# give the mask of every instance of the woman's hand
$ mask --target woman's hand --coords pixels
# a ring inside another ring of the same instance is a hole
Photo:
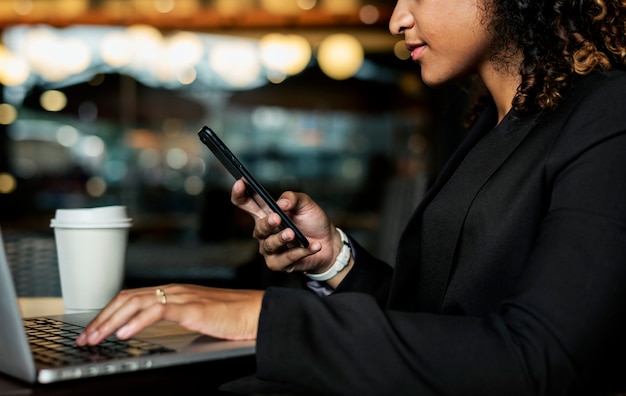
[[[219,289],[193,285],[179,285],[173,284],[159,287],[123,290],[108,304],[86,328],[76,341],[77,345],[96,345],[114,332],[119,339],[127,339],[157,321],[166,320],[176,322],[187,329],[218,338],[234,340],[256,339],[263,295],[264,291],[250,290]]]
[[[231,194],[232,203],[249,213],[255,219],[254,238],[259,241],[259,251],[264,257],[268,268],[277,271],[298,271],[320,273],[329,268],[338,255],[342,245],[340,236],[324,211],[307,195],[302,193],[288,192],[283,193],[277,201],[280,208],[292,219],[294,223],[307,238],[310,243],[308,248],[300,247],[288,247],[295,239],[295,233],[289,228],[278,231],[281,221],[280,216],[275,213],[267,215],[246,192],[243,180],[238,180],[233,186]]]

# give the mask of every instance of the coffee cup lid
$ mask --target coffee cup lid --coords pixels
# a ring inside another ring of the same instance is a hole
[[[84,229],[95,229],[128,228],[132,226],[132,219],[128,218],[120,221],[106,221],[90,223],[84,222],[64,222],[56,221],[53,218],[50,223],[50,227],[55,228],[61,228]]]
[[[125,206],[117,205],[115,206],[109,206],[89,208],[69,209],[57,209],[55,213],[55,218],[51,220],[58,223],[87,223],[91,224],[107,222],[129,221]]]

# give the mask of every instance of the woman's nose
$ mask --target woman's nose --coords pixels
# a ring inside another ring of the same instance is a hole
[[[405,31],[409,29],[413,26],[414,20],[406,5],[407,5],[407,0],[398,0],[396,4],[389,23],[389,28],[390,32],[394,35],[403,35]]]

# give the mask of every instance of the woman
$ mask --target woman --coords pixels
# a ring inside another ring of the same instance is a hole
[[[110,303],[78,339],[78,344],[95,344],[113,332],[124,339],[159,319],[174,320],[191,329],[222,338],[257,338],[257,370],[260,378],[300,385],[321,394],[518,395],[604,394],[626,388],[626,122],[626,5],[623,0],[398,0],[389,29],[404,38],[425,83],[436,87],[476,73],[490,96],[467,135],[413,215],[399,243],[395,270],[376,259],[351,240],[348,247],[322,209],[303,193],[285,192],[278,201],[311,242],[309,248],[286,248],[295,236],[289,229],[273,234],[280,221],[277,215],[264,216],[246,195],[241,180],[233,185],[232,201],[255,217],[254,235],[271,270],[304,272],[312,279],[312,291],[274,288],[263,291],[229,291],[181,285],[166,285],[167,305],[160,304],[152,289],[125,291]]]

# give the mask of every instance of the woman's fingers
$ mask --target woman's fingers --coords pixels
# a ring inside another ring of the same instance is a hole
[[[307,248],[299,247],[290,248],[279,253],[267,254],[265,256],[266,267],[274,271],[284,271],[288,272],[299,271],[307,271],[311,269],[312,263],[308,263],[302,260],[320,251],[322,245],[318,242],[314,242]]]
[[[263,218],[266,214],[262,209],[247,193],[245,184],[242,179],[235,181],[232,187],[231,192],[231,201],[234,205],[239,207],[250,214],[255,218]]]
[[[167,315],[167,311],[171,309],[172,305],[168,307],[167,304],[157,304],[140,311],[124,324],[114,333],[119,339],[127,339],[132,337],[140,331],[154,323],[162,319],[166,319]]]
[[[262,240],[278,234],[274,234],[281,223],[281,219],[279,215],[275,213],[270,213],[269,215],[256,219],[254,228],[253,233],[253,237],[258,240]],[[281,236],[279,234],[279,238],[285,238],[293,240],[296,237],[292,230],[285,229],[283,232],[286,231],[288,233]],[[292,235],[288,236],[290,232]]]
[[[87,327],[85,331],[76,340],[77,345],[96,345],[114,332],[120,340],[130,338],[147,327],[160,320],[174,321],[191,330],[216,337],[228,339],[252,339],[256,336],[258,317],[264,292],[256,290],[238,290],[218,289],[200,286],[172,284],[160,287],[126,290],[119,293]]]
[[[97,316],[86,328],[84,332],[78,337],[76,341],[78,345],[95,345],[125,325],[131,325],[125,332],[134,334],[140,330],[157,321],[163,317],[165,305],[161,303],[163,301],[161,296],[157,295],[156,290],[167,290],[166,286],[159,288],[146,288],[121,291]],[[172,295],[168,296],[166,291],[165,297],[171,299]],[[138,314],[148,311],[148,314]]]

